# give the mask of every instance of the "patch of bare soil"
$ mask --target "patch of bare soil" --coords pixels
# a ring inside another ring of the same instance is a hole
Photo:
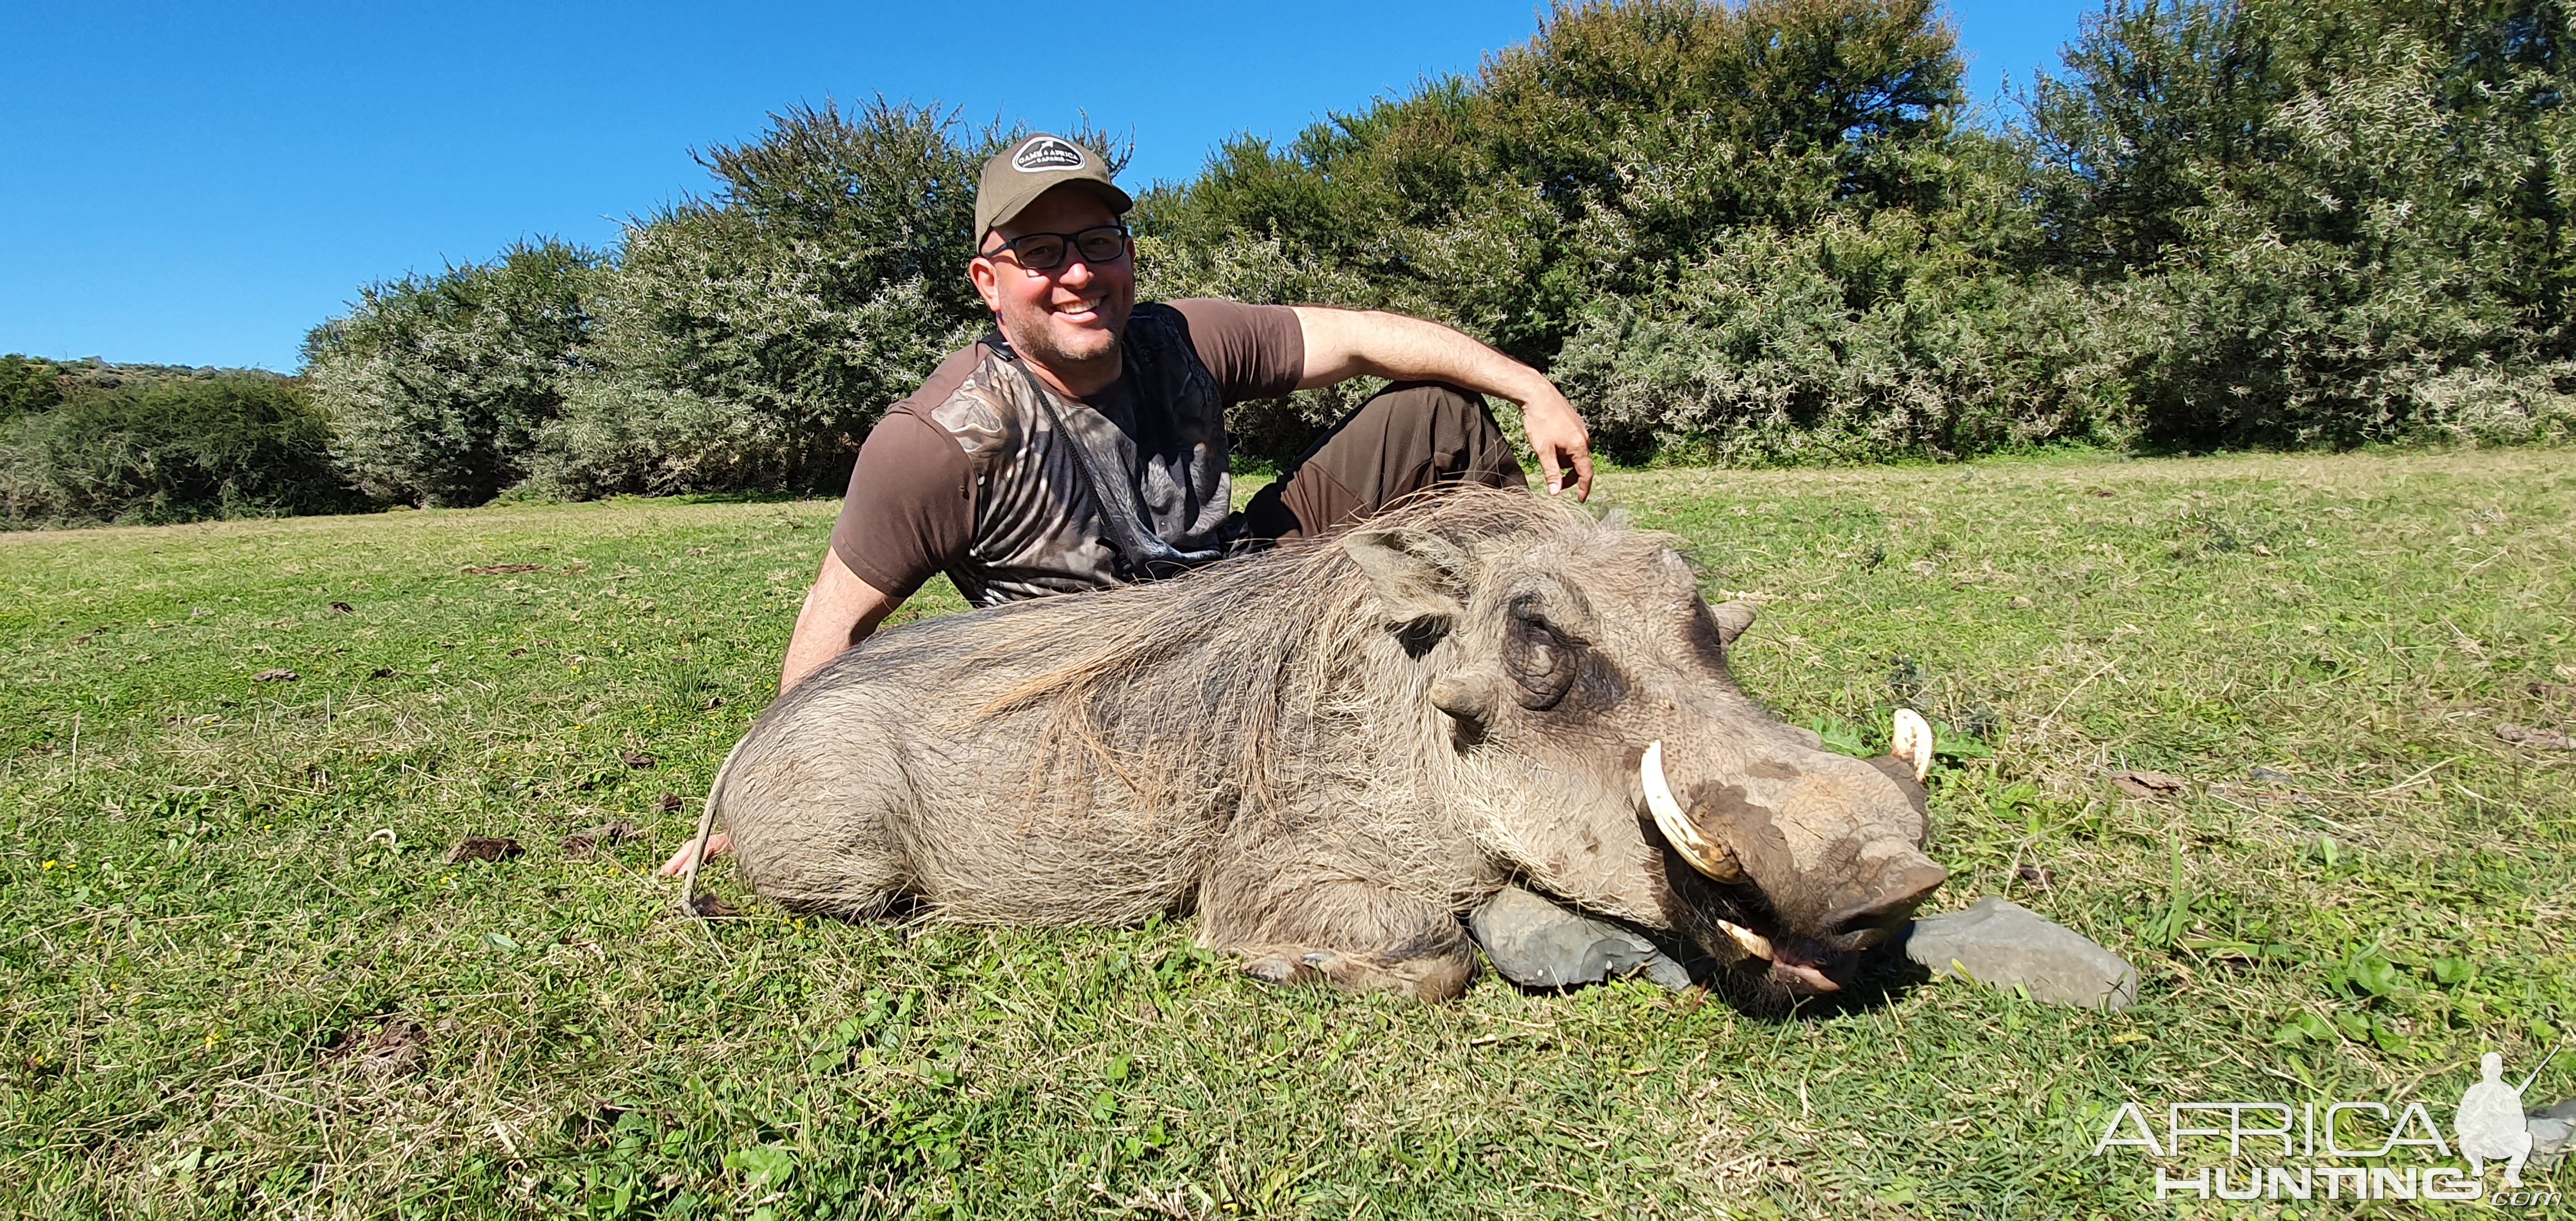
[[[417,1022],[401,1015],[389,1015],[371,1024],[362,1023],[345,1031],[319,1054],[318,1063],[325,1067],[347,1065],[372,1075],[404,1071],[414,1066],[426,1051],[427,1033]]]
[[[445,858],[447,863],[454,864],[466,861],[480,861],[495,862],[521,855],[525,850],[517,840],[504,837],[469,836],[452,848]]]

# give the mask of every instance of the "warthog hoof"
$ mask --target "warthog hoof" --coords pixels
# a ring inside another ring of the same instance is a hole
[[[1318,949],[1275,950],[1254,954],[1244,967],[1245,973],[1270,983],[1297,984],[1321,981],[1343,991],[1392,993],[1425,1001],[1446,1001],[1462,994],[1474,971],[1474,956],[1462,940],[1453,948],[1443,948],[1424,953],[1399,949],[1379,952]]]
[[[1246,974],[1269,983],[1284,984],[1311,982],[1318,978],[1318,973],[1310,964],[1290,957],[1273,955],[1248,961],[1243,968]],[[1312,959],[1319,956],[1310,954],[1304,957]]]

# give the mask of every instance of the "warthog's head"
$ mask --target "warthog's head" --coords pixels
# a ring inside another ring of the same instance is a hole
[[[1836,990],[1851,980],[1858,955],[1888,940],[1947,876],[1921,849],[1928,831],[1918,764],[1928,764],[1928,741],[1918,745],[1919,762],[1857,759],[1823,749],[1815,734],[1779,722],[1747,698],[1730,678],[1727,649],[1753,618],[1748,604],[1704,604],[1692,569],[1662,536],[1584,521],[1569,529],[1508,529],[1475,530],[1475,515],[1430,513],[1346,535],[1342,545],[1367,575],[1386,623],[1418,664],[1425,716],[1445,735],[1452,764],[1442,783],[1496,859],[1537,886],[1587,907],[1688,936],[1758,995],[1777,1002]]]

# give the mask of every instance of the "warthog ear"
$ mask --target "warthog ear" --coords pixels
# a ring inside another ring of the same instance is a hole
[[[1389,612],[1389,622],[1408,622],[1425,618],[1453,619],[1464,610],[1469,591],[1471,561],[1465,552],[1442,538],[1419,530],[1363,530],[1346,533],[1340,543],[1373,585],[1376,596]]]
[[[1730,647],[1739,636],[1754,622],[1758,609],[1757,603],[1738,600],[1709,605],[1709,610],[1717,626],[1721,645]]]

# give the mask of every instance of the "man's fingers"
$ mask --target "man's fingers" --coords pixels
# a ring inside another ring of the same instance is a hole
[[[1587,501],[1594,479],[1594,465],[1588,449],[1578,449],[1573,457],[1577,477],[1578,500]]]
[[[690,857],[697,845],[694,835],[657,871],[661,877],[678,877],[687,869]],[[725,854],[729,849],[729,832],[719,831],[710,836],[706,843],[706,851],[700,862],[710,861]]]

